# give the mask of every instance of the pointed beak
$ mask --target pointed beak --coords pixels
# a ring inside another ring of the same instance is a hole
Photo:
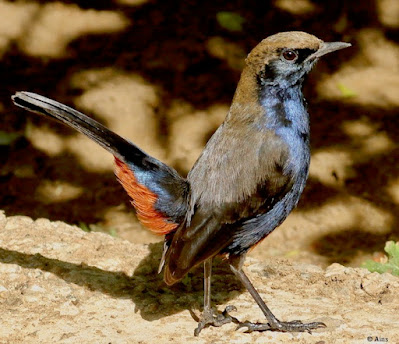
[[[351,44],[350,43],[342,42],[325,42],[321,43],[320,48],[313,54],[308,57],[307,60],[312,60],[316,58],[318,58],[332,52],[346,48],[351,46]]]

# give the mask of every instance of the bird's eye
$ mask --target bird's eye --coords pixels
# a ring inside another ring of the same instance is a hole
[[[298,58],[298,54],[293,50],[287,50],[283,52],[283,56],[285,60],[292,62],[296,60]]]

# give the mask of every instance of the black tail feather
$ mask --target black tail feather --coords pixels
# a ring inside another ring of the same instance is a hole
[[[15,105],[25,109],[54,119],[64,123],[89,137],[115,156],[124,161],[127,159],[130,161],[138,162],[148,155],[133,144],[110,130],[98,122],[82,113],[63,104],[37,94],[29,92],[17,92],[12,98]]]
[[[130,180],[119,180],[133,200],[138,214],[147,212],[146,226],[151,229],[151,216],[155,217],[153,222],[159,224],[160,219],[165,221],[167,227],[174,228],[184,220],[187,209],[188,182],[172,168],[147,154],[131,142],[123,138],[88,116],[63,104],[37,94],[28,92],[17,92],[12,98],[13,102],[18,106],[25,109],[57,120],[73,128],[92,139],[126,165],[124,176]],[[150,199],[143,197],[143,193],[156,196],[156,201],[153,205]],[[153,230],[157,231],[159,226],[152,223]],[[169,222],[176,225],[169,226]],[[115,170],[120,171],[120,167]]]

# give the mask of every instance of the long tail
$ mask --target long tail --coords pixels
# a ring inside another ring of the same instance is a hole
[[[60,121],[86,135],[114,155],[116,164],[115,173],[119,181],[132,199],[132,204],[136,209],[139,220],[152,231],[158,234],[167,234],[174,231],[179,224],[183,222],[187,209],[188,182],[172,168],[147,154],[135,145],[84,114],[58,102],[34,93],[26,92],[17,92],[12,98],[14,104],[25,109]]]

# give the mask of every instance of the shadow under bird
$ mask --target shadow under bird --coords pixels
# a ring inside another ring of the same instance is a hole
[[[348,47],[350,43],[338,42],[325,42],[312,35],[302,32],[283,32],[268,37],[259,43],[248,56],[227,117],[211,138],[186,178],[181,177],[175,170],[147,154],[131,142],[121,137],[87,116],[67,106],[37,94],[26,92],[17,92],[12,98],[15,104],[23,108],[58,120],[86,135],[115,156],[115,175],[131,198],[139,219],[150,230],[165,237],[163,254],[159,270],[164,269],[164,279],[167,285],[172,285],[182,279],[189,270],[200,264],[204,263],[204,309],[194,334],[198,335],[203,328],[234,322],[246,328],[246,332],[270,330],[274,331],[299,332],[314,330],[326,326],[320,322],[304,323],[298,320],[286,322],[278,320],[264,302],[242,269],[246,253],[281,224],[297,204],[307,180],[310,159],[309,138],[309,118],[301,88],[305,77],[320,57],[331,52]],[[266,317],[267,323],[240,322],[228,313],[236,307],[229,305],[223,313],[219,313],[211,307],[211,279],[212,259],[220,254],[229,265],[232,271],[250,293]]]

